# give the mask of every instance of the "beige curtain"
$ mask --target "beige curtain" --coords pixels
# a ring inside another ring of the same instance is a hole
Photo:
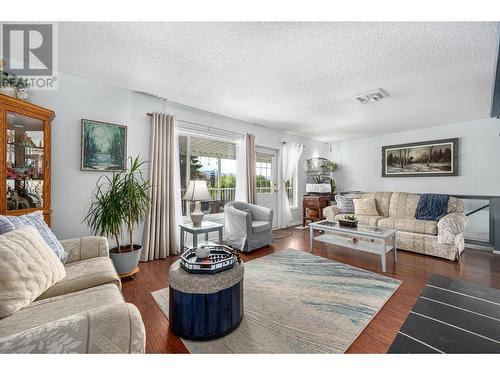
[[[177,230],[181,215],[180,182],[178,148],[178,139],[173,116],[162,113],[153,113],[151,117],[151,125],[149,167],[149,178],[152,186],[150,207],[144,224],[143,245],[141,260],[145,261],[164,258],[171,254],[177,254],[179,249],[179,242]]]
[[[246,177],[247,203],[256,204],[256,159],[255,140],[255,136],[252,134],[245,134],[245,141]]]

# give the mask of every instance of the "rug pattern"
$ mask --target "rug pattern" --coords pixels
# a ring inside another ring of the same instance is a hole
[[[245,308],[244,317],[239,327],[229,335],[219,339],[203,342],[183,341],[191,353],[344,353],[351,344],[397,289],[401,285],[401,281],[294,249],[287,249],[245,263],[244,290],[244,300]],[[168,287],[151,293],[168,319]]]

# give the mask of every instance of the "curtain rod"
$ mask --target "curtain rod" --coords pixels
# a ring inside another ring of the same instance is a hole
[[[222,129],[219,129],[209,125],[198,123],[180,119],[176,119],[176,121],[181,122],[187,124],[198,126],[208,129],[208,130],[213,129],[217,131],[222,132],[233,135],[242,136],[245,134]],[[152,117],[154,113],[149,112],[148,111],[147,116]]]
[[[298,145],[304,147],[302,148],[307,148],[307,146],[306,145],[298,144],[297,142]],[[283,141],[284,142],[280,142],[283,144],[287,144],[287,142]]]

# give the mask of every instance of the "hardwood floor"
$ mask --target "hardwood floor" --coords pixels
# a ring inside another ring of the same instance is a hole
[[[386,275],[403,281],[402,285],[349,348],[347,353],[385,353],[389,347],[431,274],[435,273],[500,289],[500,257],[484,251],[465,249],[459,262],[454,262],[403,251],[398,251],[398,261],[395,266],[389,253],[387,259],[388,263]],[[168,286],[168,268],[179,257],[174,257],[140,264],[140,271],[135,280],[123,281],[123,292],[125,299],[138,307],[145,323],[147,340],[147,353],[189,353],[182,342],[169,328],[168,322],[151,296],[151,292]],[[315,254],[371,271],[381,273],[380,259],[377,255],[330,246],[317,242],[315,246]],[[284,239],[276,240],[272,246],[263,248],[242,256],[243,261],[248,261],[287,248],[292,248],[307,251],[309,230],[291,229],[292,235]]]

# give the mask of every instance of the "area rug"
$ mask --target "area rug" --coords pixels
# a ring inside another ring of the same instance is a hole
[[[452,354],[473,353],[500,353],[500,289],[486,287],[436,274],[433,274],[429,280],[389,349],[389,353],[448,353]]]
[[[244,318],[237,329],[225,337],[210,341],[198,342],[183,340],[190,353],[344,353],[352,343],[397,289],[401,285],[401,281],[294,249],[287,249],[245,263],[244,288]],[[168,287],[151,293],[168,320]]]

